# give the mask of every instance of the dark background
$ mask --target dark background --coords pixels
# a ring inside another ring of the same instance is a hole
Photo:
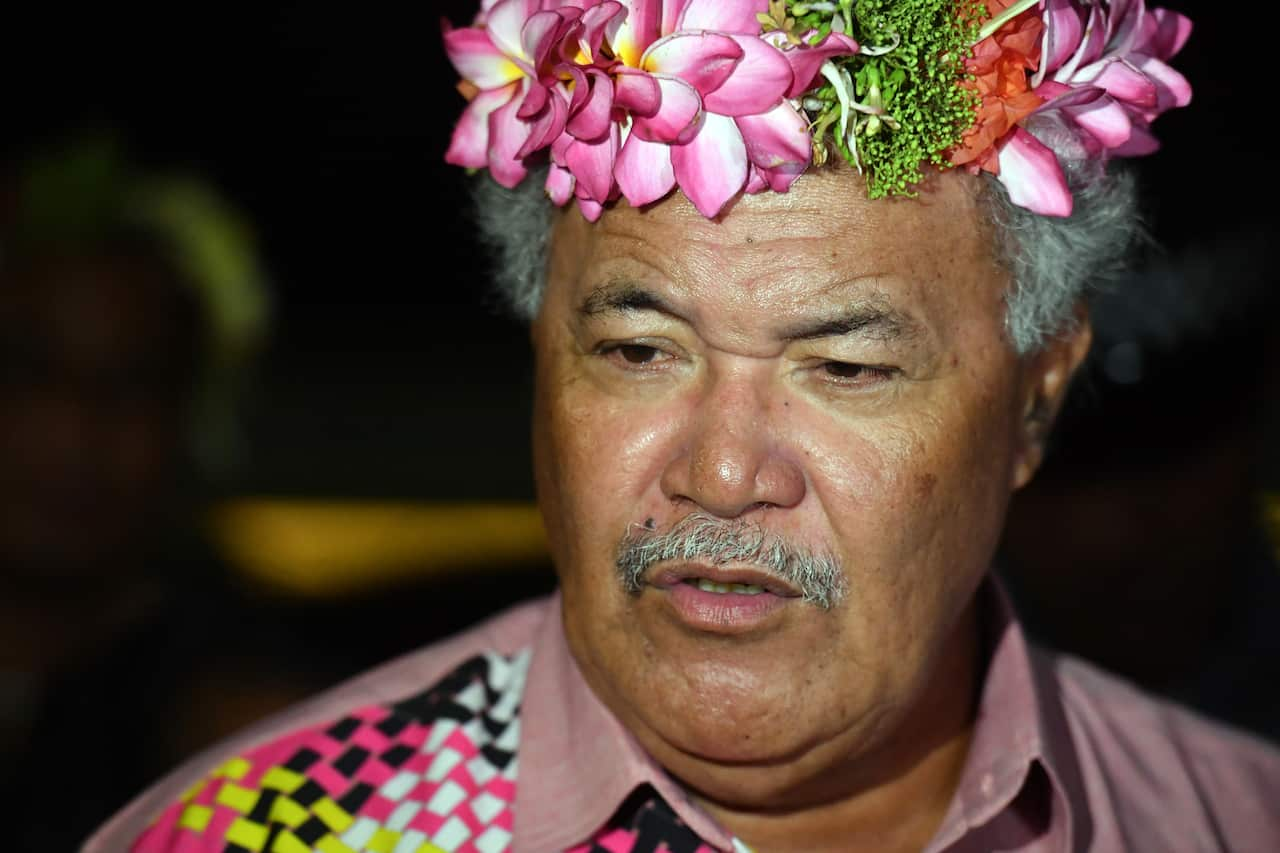
[[[9,150],[26,150],[85,127],[117,127],[142,162],[200,167],[254,220],[275,286],[274,328],[249,417],[251,456],[236,487],[249,492],[393,495],[434,498],[530,497],[526,435],[527,347],[522,328],[496,314],[462,207],[464,174],[442,162],[449,131],[463,104],[440,44],[440,17],[464,24],[474,9],[468,1],[425,4],[164,4],[148,1],[128,4],[20,4],[5,15],[6,102],[0,139]],[[1175,250],[1260,226],[1274,232],[1277,181],[1270,97],[1274,75],[1270,3],[1251,6],[1186,0],[1172,5],[1193,17],[1198,27],[1176,64],[1195,85],[1194,105],[1163,116],[1154,126],[1166,149],[1143,164],[1143,183],[1157,240]]]
[[[8,164],[93,130],[114,130],[140,165],[202,172],[253,222],[274,290],[270,338],[244,400],[246,439],[241,464],[207,496],[451,501],[532,499],[528,443],[529,353],[524,328],[497,309],[466,213],[465,174],[442,162],[451,127],[464,106],[440,43],[440,17],[466,23],[475,4],[145,3],[20,5],[6,10],[0,72],[5,79],[0,148]],[[1208,337],[1147,349],[1142,381],[1115,385],[1099,361],[1087,370],[1048,470],[1014,509],[1010,565],[1032,566],[1018,590],[1030,622],[1048,639],[1259,732],[1280,735],[1280,634],[1275,627],[1280,575],[1252,538],[1257,525],[1237,512],[1194,535],[1206,481],[1229,491],[1275,483],[1276,348],[1273,343],[1278,174],[1273,121],[1275,14],[1270,5],[1179,0],[1198,27],[1175,64],[1194,84],[1194,103],[1160,118],[1154,129],[1166,148],[1142,163],[1141,182],[1156,246],[1146,260],[1165,280],[1191,269],[1200,290],[1244,286],[1252,295]],[[316,601],[291,599],[199,575],[218,594],[191,596],[55,690],[28,758],[60,786],[62,772],[45,747],[74,749],[65,736],[89,712],[136,740],[95,738],[99,749],[128,752],[144,738],[152,748],[123,775],[105,779],[74,820],[50,805],[48,822],[76,838],[179,757],[260,715],[374,663],[467,624],[500,603],[549,587],[551,574],[543,566]],[[1170,581],[1162,560],[1192,546],[1212,555]],[[1073,520],[1099,531],[1097,558],[1071,553]],[[1098,352],[1128,338],[1122,311],[1114,312]],[[37,807],[46,800],[25,770],[12,779]],[[234,620],[239,645],[200,631]],[[1175,649],[1177,637],[1210,650],[1198,658]],[[1109,532],[1106,517],[1146,524]],[[155,699],[150,718],[134,712],[147,696]],[[1223,447],[1251,450],[1217,459]],[[123,766],[112,752],[102,766]]]
[[[118,6],[66,4],[25,5],[7,25],[6,78],[15,83],[2,138],[9,148],[27,150],[85,127],[115,127],[142,162],[197,167],[255,221],[276,296],[272,340],[249,413],[251,458],[238,487],[251,492],[400,495],[432,498],[531,497],[524,400],[528,344],[520,326],[497,317],[462,206],[463,173],[443,162],[448,133],[463,104],[440,44],[440,15],[466,21],[470,4],[212,4],[187,6],[148,2]]]

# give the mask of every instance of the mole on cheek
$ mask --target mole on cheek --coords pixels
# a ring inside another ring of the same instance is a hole
[[[922,498],[926,498],[932,494],[937,484],[937,476],[931,473],[924,473],[917,478],[917,493]]]

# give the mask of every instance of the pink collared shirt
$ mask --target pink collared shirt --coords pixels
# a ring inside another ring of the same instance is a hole
[[[671,831],[668,849],[742,850],[639,746],[587,687],[564,641],[558,596],[518,607],[460,636],[402,658],[263,723],[197,757],[135,800],[86,842],[84,853],[197,853],[218,850],[339,850],[546,853],[568,850],[640,851],[662,831]],[[1280,851],[1280,750],[1149,696],[1085,663],[1030,647],[1001,590],[989,583],[983,590],[990,653],[968,756],[957,791],[928,851]]]

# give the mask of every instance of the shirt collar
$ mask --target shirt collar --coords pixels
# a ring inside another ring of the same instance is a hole
[[[555,595],[535,638],[522,711],[518,779],[514,809],[512,853],[567,849],[585,841],[605,825],[628,796],[640,785],[650,784],[703,841],[725,851],[733,848],[732,837],[718,825],[656,764],[591,691],[570,652],[563,632],[561,599]],[[1044,768],[1054,796],[1049,835],[1065,839],[1064,849],[1070,850],[1074,838],[1088,837],[1080,824],[1088,815],[1072,803],[1084,802],[1083,786],[1050,658],[1029,645],[1002,584],[992,575],[978,591],[981,622],[985,628],[987,663],[966,763],[949,810],[929,850],[940,850],[987,823],[1011,805],[1024,788],[1035,763]]]
[[[587,840],[604,826],[627,797],[639,786],[650,784],[696,834],[719,849],[732,849],[732,839],[662,770],[598,699],[586,683],[568,647],[563,630],[561,600],[557,592],[536,635],[521,712],[521,730],[511,853],[543,853],[549,850],[566,850]]]
[[[1053,800],[1048,836],[1063,840],[1062,850],[1073,850],[1074,839],[1089,835],[1079,822],[1088,820],[1086,812],[1073,804],[1084,802],[1082,775],[1075,754],[1051,657],[1029,643],[1002,582],[992,573],[977,592],[977,603],[984,632],[986,668],[966,760],[951,806],[929,850],[941,850],[976,828],[983,826],[1012,805],[1027,784],[1034,767],[1039,765],[1048,777]]]

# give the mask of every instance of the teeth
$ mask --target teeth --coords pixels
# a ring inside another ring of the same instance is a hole
[[[739,594],[756,595],[764,592],[764,588],[758,585],[733,583],[729,584],[716,583],[707,579],[700,578],[693,582],[700,591],[722,594],[726,594],[731,592]]]

